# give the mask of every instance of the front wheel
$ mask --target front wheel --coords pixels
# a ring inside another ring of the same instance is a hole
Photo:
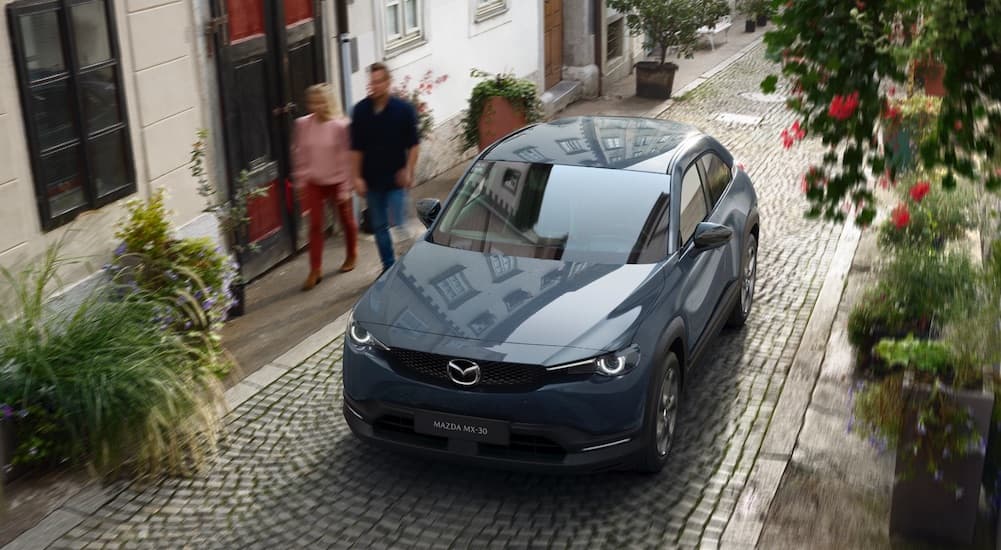
[[[740,286],[738,299],[727,322],[728,327],[739,327],[744,325],[750,313],[753,302],[756,279],[757,257],[757,251],[758,245],[756,236],[752,233],[748,235],[747,242],[742,255],[742,269],[740,278],[738,282]]]
[[[650,393],[647,405],[645,436],[646,441],[639,462],[638,469],[643,472],[654,473],[661,471],[666,463],[672,447],[677,425],[677,421],[680,404],[680,388],[681,376],[680,365],[674,353],[669,351],[662,365],[654,377],[654,391]]]

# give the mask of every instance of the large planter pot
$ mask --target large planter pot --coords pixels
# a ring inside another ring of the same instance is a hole
[[[751,33],[755,32],[756,28],[756,24],[755,20],[749,18],[745,20],[745,32],[747,33]]]
[[[4,418],[0,417],[0,484],[6,484],[21,476],[25,471],[24,467],[11,465],[18,442],[16,431],[16,422],[12,419]]]
[[[898,446],[895,472],[897,480],[893,487],[890,520],[890,533],[928,539],[951,544],[969,544],[973,540],[985,461],[984,454],[976,452],[950,459],[935,458],[942,477],[938,482],[923,464],[927,464],[925,456],[905,456],[917,439],[917,404],[928,397],[932,389],[926,385],[913,383],[905,379],[904,388],[906,400],[902,425],[902,435]],[[956,402],[960,409],[967,408],[971,413],[975,429],[987,439],[989,433],[994,397],[992,392],[960,390],[946,388],[942,390]]]
[[[234,303],[228,311],[228,317],[239,317],[245,314],[245,283],[233,282],[230,287],[230,290],[234,299]]]
[[[488,99],[485,104],[478,125],[478,148],[482,151],[503,137],[525,126],[527,121],[524,113],[514,108],[508,100],[502,97],[495,96]]]
[[[916,61],[913,70],[914,70],[915,80],[923,86],[926,95],[940,97],[944,97],[945,93],[944,79],[945,75],[945,66],[935,61]]]
[[[759,27],[764,27],[768,24],[768,19],[767,15],[758,15],[756,19],[756,25]]]
[[[679,66],[670,62],[662,64],[651,61],[641,61],[636,64],[636,95],[639,97],[657,99],[667,99],[671,97],[674,78]]]

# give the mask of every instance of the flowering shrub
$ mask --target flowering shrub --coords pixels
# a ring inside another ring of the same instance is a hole
[[[943,167],[942,187],[953,188],[960,176],[986,183],[988,190],[1001,187],[1001,176],[980,161],[996,157],[1001,147],[1001,86],[995,67],[1001,65],[1001,49],[995,35],[1001,26],[1001,4],[957,2],[950,0],[897,0],[847,2],[843,0],[775,0],[775,28],[764,37],[770,57],[781,64],[781,71],[792,91],[786,107],[798,114],[802,130],[820,139],[829,148],[805,192],[810,204],[807,214],[841,220],[852,207],[856,207],[856,222],[867,226],[875,216],[875,202],[868,174],[885,174],[892,182],[898,170],[878,141],[879,126],[903,113],[904,109],[890,101],[889,89],[908,81],[907,96],[912,96],[914,65],[932,60],[945,66],[945,95],[941,101],[940,115],[915,146],[924,168]],[[780,81],[775,74],[762,81],[762,91],[774,94]]]
[[[206,238],[175,239],[171,235],[164,205],[163,191],[159,190],[146,202],[136,200],[129,202],[129,217],[120,224],[116,236],[122,240],[108,269],[118,282],[133,290],[142,291],[159,302],[154,320],[161,329],[170,329],[184,336],[195,348],[211,357],[210,363],[217,369],[220,376],[225,375],[231,365],[222,349],[220,331],[229,311],[235,301],[230,288],[238,272],[236,262]]]
[[[940,189],[941,172],[917,172],[906,177],[896,191],[900,201],[879,231],[879,243],[885,247],[906,247],[941,248],[948,241],[962,236],[966,230],[974,226],[970,210],[975,203],[975,197],[969,184],[961,184],[951,190]]]
[[[392,94],[411,103],[417,112],[419,133],[421,140],[425,139],[433,129],[434,125],[432,110],[424,98],[432,92],[434,88],[447,81],[448,75],[442,75],[434,78],[433,72],[428,70],[414,88],[410,88],[412,80],[409,75],[403,78],[401,82],[392,89]]]

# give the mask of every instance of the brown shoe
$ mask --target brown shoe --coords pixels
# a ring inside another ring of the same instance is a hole
[[[322,273],[319,271],[311,271],[305,282],[302,287],[302,291],[308,291],[314,288],[322,279]]]
[[[344,273],[352,271],[355,267],[356,261],[356,255],[350,255],[345,258],[344,262],[340,268],[340,272]]]

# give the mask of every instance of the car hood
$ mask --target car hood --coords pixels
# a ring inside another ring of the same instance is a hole
[[[369,289],[355,307],[354,320],[372,327],[373,333],[391,338],[390,328],[416,333],[484,342],[571,347],[587,350],[612,350],[625,345],[662,286],[658,264],[615,265],[527,258],[460,250],[419,240],[414,247]]]

